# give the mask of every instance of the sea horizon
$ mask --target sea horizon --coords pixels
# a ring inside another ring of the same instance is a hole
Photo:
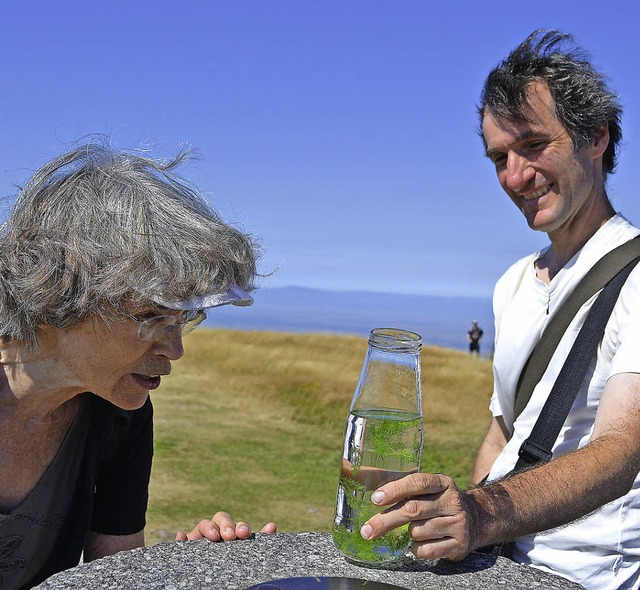
[[[355,290],[341,291],[326,290],[292,285],[285,287],[262,288],[253,293],[255,301],[252,306],[244,308],[227,306],[211,310],[203,326],[250,330],[302,333],[328,333],[360,335],[366,337],[373,328],[392,327],[410,330],[421,334],[424,344],[468,351],[467,333],[473,320],[477,320],[484,333],[481,342],[481,355],[487,357],[492,351],[494,335],[494,328],[491,298],[432,295],[418,295]]]

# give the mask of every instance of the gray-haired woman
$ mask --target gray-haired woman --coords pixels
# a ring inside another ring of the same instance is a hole
[[[0,525],[0,572],[3,589],[31,587],[54,573],[77,564],[83,550],[86,561],[143,545],[152,451],[152,408],[149,396],[183,353],[182,337],[203,321],[207,308],[225,304],[248,305],[256,271],[256,249],[250,238],[227,224],[173,171],[186,157],[184,153],[166,163],[109,148],[101,144],[87,144],[40,168],[22,191],[0,233]],[[246,523],[236,523],[222,511],[187,534],[178,532],[178,539],[208,538],[212,540],[246,538],[252,533]],[[262,529],[272,533],[276,526],[271,522]]]

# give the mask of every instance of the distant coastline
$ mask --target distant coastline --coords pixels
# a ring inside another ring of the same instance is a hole
[[[253,306],[246,308],[224,307],[211,310],[204,326],[250,330],[292,332],[296,333],[317,332],[352,334],[366,336],[373,327],[397,327],[421,333],[425,344],[463,350],[469,348],[465,337],[473,319],[477,319],[484,332],[481,347],[482,356],[489,355],[493,346],[494,330],[491,298],[410,295],[362,291],[328,291],[295,286],[260,289],[254,293],[255,301]]]

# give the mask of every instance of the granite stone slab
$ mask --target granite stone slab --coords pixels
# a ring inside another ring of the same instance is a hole
[[[506,558],[473,553],[460,563],[407,560],[396,565],[391,569],[375,569],[351,564],[336,550],[328,533],[278,533],[273,535],[257,533],[251,540],[220,543],[204,541],[170,542],[124,552],[79,566],[55,575],[36,587],[41,590],[85,589],[186,590],[243,590],[252,585],[284,578],[301,577],[347,577],[393,584],[411,590],[498,590],[578,590],[584,588],[565,579],[514,563]]]

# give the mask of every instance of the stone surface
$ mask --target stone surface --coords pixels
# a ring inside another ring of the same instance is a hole
[[[458,590],[462,589],[485,590],[560,590],[583,589],[580,585],[515,563],[505,558],[474,553],[460,563],[407,560],[391,569],[375,569],[351,564],[336,550],[328,533],[278,533],[274,535],[258,534],[250,540],[221,543],[198,541],[163,543],[154,546],[127,551],[99,560],[81,565],[53,576],[36,588],[43,590],[81,589],[190,590],[210,589],[243,590],[258,583],[293,577],[345,577],[389,583],[410,590]]]

